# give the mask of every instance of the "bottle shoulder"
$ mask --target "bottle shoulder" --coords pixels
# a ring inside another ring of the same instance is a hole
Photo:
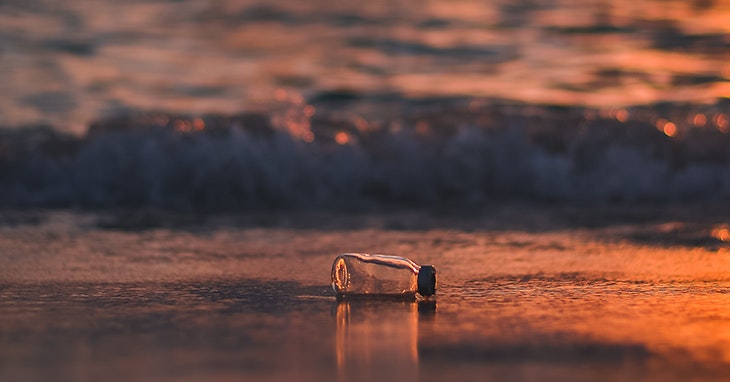
[[[390,255],[359,253],[343,253],[337,258],[351,259],[365,263],[384,265],[392,268],[407,269],[415,273],[418,273],[420,266],[411,260],[406,258]]]

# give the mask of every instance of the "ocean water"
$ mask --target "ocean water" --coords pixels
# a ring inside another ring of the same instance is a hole
[[[309,101],[347,97],[378,101],[384,98],[473,97],[504,98],[526,102],[592,106],[606,108],[665,102],[711,103],[729,95],[728,22],[730,7],[726,1],[630,0],[600,1],[485,1],[457,0],[344,2],[310,1],[303,3],[282,0],[174,1],[137,0],[128,2],[79,0],[61,3],[48,0],[35,0],[0,4],[0,50],[4,58],[0,64],[0,125],[9,126],[43,123],[83,134],[92,120],[136,110],[156,110],[188,114],[220,113],[229,114],[268,106],[279,89],[295,91]]]
[[[80,137],[41,127],[6,130],[1,133],[0,205],[4,207],[159,208],[170,210],[207,212],[294,209],[364,210],[400,206],[476,206],[495,200],[524,200],[578,203],[677,203],[688,201],[727,201],[730,196],[730,136],[727,132],[730,103],[723,101],[704,106],[658,105],[601,111],[579,107],[538,106],[504,101],[440,101],[402,113],[398,119],[378,121],[329,115],[311,115],[312,105],[286,103],[272,115],[250,112],[228,116],[212,115],[197,117],[149,113],[106,119],[92,124],[87,135]]]
[[[508,2],[437,1],[345,2],[341,4],[239,1],[222,2],[142,1],[4,2],[0,7],[0,127],[0,204],[6,207],[142,207],[204,211],[286,208],[364,209],[385,205],[475,204],[502,198],[578,202],[674,202],[688,200],[726,200],[730,195],[728,73],[728,3],[721,1],[653,1],[573,2],[558,1]]]
[[[730,374],[730,262],[730,87],[730,4],[724,1],[385,1],[332,3],[320,1],[52,1],[0,2],[0,380],[26,381],[147,380],[339,380],[718,380]],[[341,252],[371,252],[405,256],[437,267],[439,281],[436,301],[336,301],[329,285],[331,261]]]

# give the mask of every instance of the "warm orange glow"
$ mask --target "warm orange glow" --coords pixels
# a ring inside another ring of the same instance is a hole
[[[663,131],[667,136],[672,137],[676,135],[677,133],[677,128],[675,124],[671,122],[667,122],[663,127]]]
[[[619,122],[623,122],[622,123],[627,121],[629,117],[629,115],[628,111],[624,109],[621,109],[616,112],[616,118]]]
[[[195,131],[201,131],[205,129],[205,122],[200,118],[195,118],[192,123],[192,126]]]
[[[718,114],[715,119],[715,121],[718,130],[724,133],[726,133],[730,132],[730,123],[725,115],[726,114]]]
[[[4,352],[14,357],[48,351],[47,341],[72,341],[104,332],[101,339],[114,346],[123,338],[104,322],[124,324],[131,318],[142,320],[161,312],[158,301],[166,302],[163,313],[203,328],[222,328],[210,333],[225,346],[206,348],[210,356],[230,356],[231,347],[224,341],[235,334],[262,340],[260,347],[241,349],[241,355],[274,363],[283,370],[280,380],[303,375],[319,380],[334,380],[339,372],[343,380],[411,380],[442,367],[476,375],[504,375],[504,364],[559,371],[561,376],[584,376],[587,381],[608,368],[639,368],[640,374],[619,372],[614,379],[634,380],[659,371],[665,376],[708,370],[720,379],[730,363],[730,252],[730,243],[712,237],[726,238],[730,223],[725,215],[710,209],[643,205],[640,216],[672,216],[679,210],[682,218],[641,223],[633,215],[604,227],[583,227],[583,219],[559,229],[488,229],[471,219],[467,230],[445,227],[403,230],[375,226],[369,219],[418,222],[424,214],[365,216],[369,229],[333,229],[354,216],[333,217],[326,228],[293,229],[286,227],[228,228],[207,236],[169,230],[155,233],[153,242],[106,229],[72,237],[79,245],[57,245],[58,256],[46,256],[48,241],[38,240],[49,228],[24,225],[4,227],[5,235],[0,235],[0,250],[21,256],[0,256],[0,279],[14,309],[1,320],[5,331],[31,332],[30,341],[0,340],[18,347]],[[367,300],[337,301],[322,286],[333,257],[324,247],[370,246],[375,236],[382,250],[392,253],[419,253],[419,259],[437,264],[445,277],[438,290],[438,310],[428,311],[411,302]],[[489,227],[517,221],[533,222],[537,213],[542,228],[556,219],[545,219],[546,209],[533,206],[512,207],[509,215],[489,216]],[[238,302],[240,308],[221,316],[221,301],[192,288],[189,280],[198,280],[210,290],[228,296],[243,290],[254,297]],[[98,256],[99,242],[115,257],[115,267],[98,266],[68,271],[69,258],[79,265],[107,260]],[[155,326],[129,342],[124,349],[139,351],[139,340],[154,341],[161,335]],[[604,207],[587,207],[582,216],[606,217]],[[700,219],[722,219],[700,231],[694,223]],[[635,211],[636,206],[612,206],[611,217],[622,211]],[[182,253],[187,261],[169,261],[169,252]],[[254,256],[207,256],[213,253],[261,254]],[[195,360],[198,354],[185,351],[179,360]],[[85,360],[73,359],[73,367],[89,367]],[[34,358],[28,358],[28,367],[44,367]],[[53,230],[79,229],[66,222]],[[136,354],[121,361],[135,364],[140,358]],[[137,256],[141,251],[152,261],[140,262]],[[132,300],[145,302],[128,307],[123,302]],[[99,314],[83,315],[93,305]],[[121,362],[114,352],[106,362]],[[78,216],[79,224],[88,224],[88,217]],[[303,215],[300,222],[309,223],[311,215]],[[53,359],[67,359],[53,351]],[[405,378],[388,378],[400,372]]]
[[[290,92],[288,96],[289,101],[293,104],[296,105],[300,105],[304,104],[304,97],[300,94],[296,92]]]
[[[315,114],[316,110],[314,106],[310,105],[308,105],[304,107],[303,112],[307,117],[311,117]]]
[[[355,126],[359,131],[364,132],[368,130],[370,126],[367,120],[361,117],[358,116],[353,119],[353,122]]]
[[[414,303],[382,303],[363,301],[343,301],[338,303],[336,311],[336,330],[335,349],[338,373],[341,380],[349,380],[355,377],[372,376],[382,372],[382,369],[395,368],[399,371],[417,369],[419,360],[418,349],[418,305]],[[364,378],[369,380],[374,378]]]
[[[301,134],[301,139],[306,142],[309,143],[313,142],[314,140],[314,135],[311,131],[307,131]]]
[[[334,138],[335,138],[336,143],[342,145],[346,144],[350,142],[350,139],[349,134],[345,133],[347,132],[340,131],[336,133]]]
[[[429,125],[427,122],[423,121],[419,121],[416,125],[416,132],[419,134],[423,135],[427,135],[429,132]]]
[[[115,14],[109,4],[82,8],[58,5],[66,12],[80,19],[97,20],[81,26],[80,35],[91,36],[112,30],[121,35],[132,33],[141,36],[132,44],[114,44],[98,40],[93,55],[75,55],[45,44],[39,52],[62,67],[63,79],[46,72],[42,80],[29,82],[44,68],[20,51],[17,59],[6,62],[13,75],[4,85],[11,90],[0,96],[0,109],[5,124],[18,125],[37,119],[38,114],[12,101],[55,89],[70,80],[66,89],[79,104],[67,123],[81,124],[117,101],[134,108],[148,108],[179,113],[236,113],[251,100],[299,103],[295,88],[306,93],[329,89],[349,89],[364,93],[389,89],[399,94],[418,96],[479,96],[606,108],[650,103],[658,101],[701,103],[729,95],[730,66],[721,47],[730,29],[730,10],[723,1],[678,2],[659,7],[656,1],[634,2],[620,0],[594,18],[592,5],[561,1],[530,16],[529,22],[516,24],[494,2],[440,1],[424,4],[416,11],[402,13],[403,19],[391,30],[376,22],[358,26],[358,35],[363,38],[387,38],[405,46],[423,46],[428,53],[407,61],[390,53],[387,47],[347,45],[352,32],[341,24],[282,23],[258,21],[217,25],[221,32],[177,36],[174,29],[141,28],[140,20],[151,17],[145,3],[134,6],[135,23],[105,17]],[[44,11],[31,18],[2,15],[1,25],[17,32],[11,36],[57,33],[60,40],[67,38],[53,21],[43,20]],[[394,11],[388,1],[361,8],[356,3],[341,5],[341,12],[368,19]],[[468,59],[457,56],[445,61],[439,52],[466,47],[493,47],[495,58]],[[159,97],[157,91],[169,91],[176,83],[188,88],[219,89],[212,97],[201,97],[194,92],[177,92],[174,97]],[[314,14],[317,4],[291,4],[278,3],[283,12],[306,18]],[[228,2],[205,17],[206,24],[230,11],[233,15],[246,10],[246,1],[236,5]],[[618,73],[636,73],[603,86],[589,86],[603,71],[616,69]],[[438,28],[416,28],[417,20],[454,20],[453,24]],[[618,28],[633,25],[623,33],[606,33],[593,29],[605,21]],[[507,25],[511,28],[460,28],[476,19],[491,25]],[[644,33],[666,38],[667,46],[646,43]],[[180,44],[155,45],[157,38],[182,39]],[[560,44],[544,44],[545,34],[533,30],[553,30],[549,36]],[[693,84],[692,76],[708,75],[708,83]],[[717,36],[717,42],[707,43],[702,36]],[[687,49],[675,49],[674,43],[688,43]],[[685,77],[691,81],[675,83],[671,79]],[[468,110],[479,110],[479,103],[473,103]],[[251,59],[240,60],[241,54],[250,55]],[[160,5],[168,13],[172,5]],[[555,82],[571,86],[554,87]],[[331,55],[338,50],[342,58]],[[659,26],[672,25],[667,31]],[[180,25],[188,29],[197,25]],[[393,69],[384,71],[364,68]]]
[[[711,233],[713,237],[719,240],[726,242],[730,241],[730,229],[726,226],[720,226],[715,228],[714,228]]]
[[[705,115],[701,113],[694,115],[694,117],[693,122],[696,127],[700,127],[705,126],[707,119]]]
[[[349,304],[339,304],[337,307],[337,313],[336,318],[337,322],[336,337],[336,355],[338,370],[342,371],[345,366],[345,362],[348,352],[347,333],[350,323],[350,309]]]
[[[283,124],[283,127],[288,131],[290,135],[297,138],[309,143],[314,141],[315,137],[311,130],[311,126],[308,118],[302,118],[295,113],[291,112],[286,116],[284,121],[277,121],[276,123]]]
[[[175,131],[183,133],[192,131],[192,125],[190,121],[184,120],[175,120],[174,125],[174,127]]]
[[[277,101],[285,101],[287,98],[287,94],[286,90],[282,89],[276,89],[274,93],[274,96]]]

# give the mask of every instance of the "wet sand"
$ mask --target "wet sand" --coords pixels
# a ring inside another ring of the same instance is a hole
[[[0,341],[0,380],[44,380],[412,380],[657,380],[718,379],[730,372],[730,297],[726,211],[720,206],[650,207],[561,207],[520,205],[487,207],[472,213],[408,212],[349,215],[310,213],[194,217],[161,213],[5,212],[0,232]],[[343,251],[368,251],[406,255],[420,263],[436,264],[440,276],[436,302],[361,301],[337,302],[328,285],[332,258]]]

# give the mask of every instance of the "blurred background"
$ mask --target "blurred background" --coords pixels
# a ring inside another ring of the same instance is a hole
[[[356,1],[188,1],[184,0],[76,1],[0,1],[0,127],[0,206],[142,206],[219,209],[271,206],[368,206],[373,203],[426,204],[456,201],[467,205],[504,196],[549,201],[674,201],[730,198],[730,1],[630,0],[599,1],[543,0],[506,1],[440,0]]]
[[[479,1],[475,0],[321,1],[193,0],[70,1],[33,0],[0,2],[0,125],[10,127],[41,123],[83,134],[92,120],[135,110],[151,110],[190,114],[231,113],[265,107],[285,91],[311,101],[347,97],[370,101],[432,97],[492,97],[540,103],[617,107],[665,101],[710,102],[730,95],[730,2],[722,0],[561,0]]]

